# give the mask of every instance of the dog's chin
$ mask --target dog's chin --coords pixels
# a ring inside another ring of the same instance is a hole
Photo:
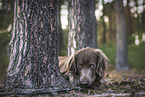
[[[85,88],[90,88],[92,84],[92,82],[90,83],[80,83],[80,87]]]
[[[83,88],[90,88],[92,86],[90,85],[80,84],[80,87]]]

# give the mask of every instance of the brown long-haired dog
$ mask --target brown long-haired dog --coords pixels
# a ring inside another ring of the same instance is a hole
[[[59,61],[60,72],[64,74],[69,76],[69,80],[71,84],[82,87],[90,87],[94,86],[95,83],[100,82],[100,81],[104,76],[106,68],[108,64],[109,59],[106,56],[101,50],[88,47],[86,48],[84,48],[77,51],[76,52],[73,56],[68,56],[63,58],[59,58],[60,63]]]

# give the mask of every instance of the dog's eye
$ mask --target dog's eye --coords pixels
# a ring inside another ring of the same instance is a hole
[[[82,66],[82,64],[79,64],[78,67],[81,68]]]
[[[90,68],[94,68],[94,64],[90,64],[90,66],[89,64]]]

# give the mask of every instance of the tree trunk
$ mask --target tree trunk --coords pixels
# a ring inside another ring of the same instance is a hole
[[[102,0],[103,10],[102,9],[103,13],[103,14],[101,18],[102,18],[103,30],[103,42],[105,45],[106,41],[106,29],[105,16],[104,18],[105,14],[105,11],[104,6],[105,8],[104,4],[104,0]]]
[[[1,5],[0,6],[1,7],[0,10],[0,28],[1,30],[5,30],[10,26],[8,25],[12,24],[13,20],[13,8],[14,4],[13,6],[14,2],[13,0],[0,0]]]
[[[61,75],[59,71],[58,62],[58,27],[59,23],[58,16],[58,0],[15,0],[14,17],[14,22],[13,27],[12,38],[10,44],[10,57],[9,66],[7,70],[7,75],[5,85],[5,89],[13,89],[17,88],[22,89],[33,89],[28,91],[24,91],[24,90],[19,93],[30,92],[34,89],[41,89],[50,88],[48,92],[50,92],[53,88],[53,90],[69,88],[70,86],[69,82],[64,79]]]
[[[132,30],[134,30],[133,26],[133,22],[131,21],[133,21],[130,10],[130,5],[129,7],[130,0],[127,0],[127,4],[126,8],[127,12],[127,18],[128,22],[127,20],[128,26],[128,36],[131,36],[132,35],[134,31]]]
[[[143,6],[142,19],[142,24],[141,22],[142,26],[142,32],[145,33],[145,26],[144,28],[145,24],[145,1],[143,1]]]
[[[116,17],[116,67],[117,71],[127,70],[129,69],[128,65],[128,61],[127,46],[126,31],[126,26],[125,15],[125,11],[123,5],[123,1],[121,0],[115,0]]]
[[[138,6],[138,0],[134,0],[135,4],[136,9],[137,7],[136,12],[137,15],[136,20],[136,34],[137,32],[140,36],[141,35],[140,30],[140,17],[138,11],[139,9],[138,8],[139,4]]]
[[[61,55],[61,51],[63,50],[63,45],[64,47],[63,42],[63,34],[61,24],[61,12],[60,14],[61,5],[63,4],[63,0],[59,0],[59,55]]]
[[[103,28],[103,43],[106,44],[106,22],[105,24],[104,16],[102,16],[102,21],[104,30]]]
[[[72,55],[75,51],[76,50],[86,47],[92,47],[96,48],[97,43],[96,42],[96,26],[95,9],[95,0],[69,0],[69,26],[68,43],[68,55]]]
[[[109,20],[109,27],[108,40],[105,41],[108,41],[115,42],[115,38],[116,32],[115,34],[116,24],[116,20],[114,20],[116,16],[115,14],[113,4],[114,6],[114,1],[111,2],[107,5],[105,5],[106,7],[105,9],[107,14],[108,14]],[[109,12],[108,11],[108,9],[110,9]],[[110,6],[108,7],[106,6]]]

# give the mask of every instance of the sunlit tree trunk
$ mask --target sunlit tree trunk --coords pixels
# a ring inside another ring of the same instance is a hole
[[[68,55],[74,54],[75,50],[80,49],[86,47],[92,47],[96,48],[97,43],[96,40],[96,26],[95,9],[95,0],[69,0],[69,26],[68,43]]]
[[[15,0],[14,17],[14,23],[11,42],[10,43],[10,57],[9,66],[7,70],[7,76],[5,84],[5,89],[10,89],[19,88],[17,92],[21,89],[33,89],[31,90],[23,91],[23,93],[28,92],[32,92],[32,90],[34,90],[38,88],[44,89],[45,88],[62,89],[67,88],[70,86],[68,82],[62,77],[59,71],[58,62],[58,27],[59,23],[58,16],[58,0]],[[48,89],[49,92],[53,89]]]
[[[126,26],[125,15],[125,11],[123,5],[123,1],[121,0],[115,0],[116,17],[116,67],[117,71],[127,70],[129,69],[128,66],[128,61],[127,46],[126,31]]]

